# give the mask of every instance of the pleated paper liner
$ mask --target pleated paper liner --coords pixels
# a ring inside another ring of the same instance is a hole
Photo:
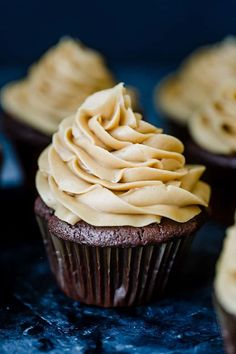
[[[131,247],[109,247],[89,246],[71,241],[64,240],[55,234],[50,233],[48,229],[46,220],[38,216],[37,219],[39,223],[51,268],[61,289],[70,297],[87,304],[105,307],[128,306],[139,305],[147,303],[152,299],[161,297],[165,290],[173,270],[177,270],[181,260],[183,260],[191,245],[192,236],[174,237],[172,241],[164,242],[154,245],[150,245]]]
[[[227,312],[220,303],[215,295],[214,296],[214,304],[216,311],[218,320],[221,330],[224,342],[224,346],[226,354],[236,354],[236,316]]]
[[[49,145],[51,141],[51,137],[47,136],[26,124],[20,121],[7,113],[2,113],[3,123],[3,128],[6,135],[10,140],[14,147],[16,151],[17,156],[21,165],[24,177],[24,185],[28,192],[28,194],[32,201],[32,206],[36,195],[35,180],[35,176],[38,167],[37,162],[39,156],[45,147]]]
[[[202,148],[190,138],[185,145],[186,149],[185,156],[187,163],[202,164],[206,167],[206,170],[201,178],[211,186],[211,197],[210,201],[211,217],[216,221],[226,226],[232,225],[234,222],[234,216],[236,205],[236,191],[235,187],[236,175],[236,155],[228,155],[214,154]],[[223,180],[228,182],[223,184]]]

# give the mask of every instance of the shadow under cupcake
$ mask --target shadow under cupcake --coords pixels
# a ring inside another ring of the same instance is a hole
[[[53,138],[52,143],[40,156],[36,184],[39,195],[35,203],[35,212],[41,231],[51,267],[61,289],[69,296],[84,303],[105,307],[141,305],[163,295],[172,275],[179,276],[181,264],[188,254],[194,235],[204,221],[210,193],[209,185],[199,180],[205,168],[201,166],[186,166],[181,142],[174,137],[163,134],[161,130],[142,120],[142,115],[133,112],[130,98],[121,83],[113,88],[99,92],[91,96],[81,105],[76,114],[64,120]]]

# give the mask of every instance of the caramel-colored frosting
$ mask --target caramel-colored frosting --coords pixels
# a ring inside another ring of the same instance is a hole
[[[224,243],[223,250],[218,261],[216,269],[215,290],[216,295],[217,299],[224,308],[228,312],[236,315],[236,224],[227,229],[226,236]]]
[[[97,226],[116,226],[120,225],[143,226],[155,222],[159,223],[163,216],[179,222],[186,222],[201,212],[200,206],[207,206],[210,192],[209,186],[199,180],[204,170],[204,166],[186,166],[183,151],[183,144],[176,138],[163,134],[161,130],[143,120],[141,115],[133,112],[130,97],[121,83],[113,88],[98,92],[87,98],[78,110],[76,114],[66,119],[60,124],[58,132],[54,134],[52,144],[41,155],[39,159],[39,170],[36,180],[37,189],[44,202],[51,208],[55,210],[55,216],[73,225],[81,219],[88,223]]]
[[[66,37],[59,42],[57,46],[50,48],[39,61],[30,68],[28,75],[24,80],[11,83],[4,87],[1,94],[1,103],[5,111],[36,129],[49,136],[56,131],[61,120],[75,112],[79,105],[90,95],[97,91],[114,86],[114,80],[106,67],[103,59],[100,54],[93,50],[85,47],[78,41]]]
[[[223,85],[212,99],[210,99],[208,103],[204,105],[202,109],[193,114],[193,116],[189,122],[189,128],[191,136],[196,143],[204,149],[212,153],[228,155],[236,153],[236,81],[234,82],[229,81]]]
[[[156,95],[155,95],[158,108],[166,115],[180,123],[184,124],[191,118],[193,113],[205,104],[219,86],[226,80],[232,77],[236,77],[236,40],[233,38],[227,38],[227,39],[214,45],[203,47],[192,53],[182,64],[179,70],[175,73],[170,75],[158,86]]]

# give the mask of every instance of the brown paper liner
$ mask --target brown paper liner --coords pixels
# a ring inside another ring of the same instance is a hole
[[[159,113],[161,114],[161,118],[166,122],[168,133],[175,137],[179,139],[184,143],[189,139],[189,133],[187,127],[187,123],[186,125],[179,123],[178,122],[178,121],[169,116],[164,114],[165,113]]]
[[[37,194],[35,183],[35,177],[38,167],[37,159],[42,151],[50,142],[50,138],[45,136],[26,125],[18,121],[5,113],[3,113],[1,117],[3,121],[3,126],[5,134],[11,142],[14,148],[23,172],[23,183],[19,188],[20,193],[17,200],[19,205],[23,205],[20,221],[20,225],[24,230],[27,226],[27,232],[22,233],[22,237],[26,238],[30,237],[35,239],[40,238],[40,235],[34,214],[34,201]],[[23,222],[27,217],[27,225]],[[19,231],[16,236],[19,237]]]
[[[228,354],[236,354],[236,316],[227,312],[220,303],[216,297],[215,295],[214,297],[214,303],[218,319],[218,321],[220,325],[223,338],[225,351]]]
[[[62,239],[48,230],[47,221],[41,217],[37,216],[38,221],[42,234],[51,268],[55,276],[60,287],[69,297],[87,304],[106,307],[128,306],[145,304],[154,298],[158,298],[162,296],[173,271],[177,269],[182,259],[183,259],[191,244],[192,236],[178,238],[176,237],[171,241],[154,245],[148,245],[136,247],[93,247]]]
[[[208,152],[197,145],[194,141],[190,139],[185,143],[186,150],[185,155],[187,163],[202,164],[206,167],[206,170],[201,178],[211,186],[211,196],[210,203],[211,217],[219,223],[229,226],[234,223],[234,216],[236,205],[236,191],[235,187],[236,175],[236,162],[235,156],[214,155],[213,153]],[[227,181],[223,186],[223,181]]]
[[[6,135],[11,141],[15,149],[24,174],[24,184],[33,198],[33,200],[36,195],[35,182],[35,176],[38,167],[37,162],[39,156],[43,150],[51,142],[51,138],[43,134],[26,124],[18,120],[6,113],[3,113],[2,117],[3,119],[3,128]]]

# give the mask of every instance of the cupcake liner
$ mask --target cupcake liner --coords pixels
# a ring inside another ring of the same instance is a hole
[[[42,151],[42,149],[40,146],[38,147],[31,146],[30,144],[16,140],[13,138],[11,138],[11,141],[14,147],[19,161],[23,171],[24,181],[24,185],[31,191],[33,195],[33,200],[36,195],[36,190],[34,180],[35,182],[35,177],[37,170],[37,161],[39,156]]]
[[[29,190],[29,194],[36,196],[35,182],[35,175],[38,167],[37,162],[39,156],[42,151],[50,142],[50,138],[12,117],[4,112],[3,117],[3,125],[5,134],[9,138],[13,145],[16,151],[16,153],[24,173],[24,181],[25,187]]]
[[[214,304],[216,311],[223,338],[225,351],[228,354],[236,354],[236,316],[227,312],[220,303],[216,297],[215,295],[214,297]]]
[[[231,156],[215,155],[199,147],[196,143],[190,140],[186,144],[186,151],[185,155],[187,163],[202,164],[207,167],[202,179],[211,186],[211,193],[210,206],[212,218],[216,221],[227,226],[234,224],[234,215],[236,207],[236,191],[235,187],[236,175],[236,162],[235,157]],[[225,206],[227,206],[227,212],[225,207]]]
[[[179,266],[180,262],[184,257],[190,246],[193,237],[189,236],[180,238],[174,237],[172,241],[151,245],[131,247],[123,247],[119,246],[109,247],[89,246],[71,241],[65,240],[54,234],[49,229],[46,220],[39,216],[36,216],[43,236],[45,246],[52,271],[54,274],[60,287],[68,296],[87,304],[108,307],[140,305],[149,302],[153,297],[158,298],[163,295],[171,275]]]
[[[177,122],[179,121],[173,119],[173,118],[163,113],[161,113],[161,118],[165,121],[167,128],[168,132],[172,135],[179,139],[184,143],[188,140],[189,136],[189,132],[188,131],[186,123],[185,125]]]
[[[36,239],[40,238],[40,235],[37,224],[35,220],[34,209],[34,201],[37,194],[35,184],[35,176],[38,168],[37,161],[40,154],[47,145],[46,141],[50,142],[50,138],[46,137],[43,142],[40,133],[34,132],[32,128],[28,127],[5,113],[2,116],[3,120],[3,126],[5,134],[11,142],[14,148],[22,170],[23,178],[23,183],[18,187],[19,191],[17,200],[19,205],[24,205],[23,209],[16,212],[20,215],[19,225],[27,232],[22,233],[22,238],[32,238]],[[26,226],[23,221],[26,217],[28,221]],[[16,236],[19,237],[19,231]],[[39,138],[37,138],[37,134],[39,134]],[[15,237],[16,233],[12,236]]]

